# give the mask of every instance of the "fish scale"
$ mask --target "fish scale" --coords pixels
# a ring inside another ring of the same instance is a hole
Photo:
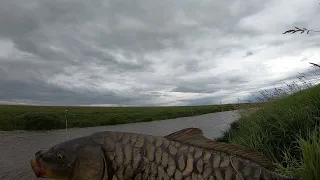
[[[271,180],[275,179],[284,180],[298,180],[298,178],[282,176],[272,171],[272,164],[266,157],[259,153],[234,145],[218,142],[205,138],[201,130],[196,128],[187,128],[173,133],[166,136],[159,136],[145,135],[136,133],[114,132],[107,131],[103,132],[97,132],[85,137],[70,140],[55,146],[56,153],[47,154],[42,152],[36,155],[38,159],[41,158],[45,165],[52,167],[50,171],[52,175],[59,169],[59,175],[70,178],[76,178],[73,180],[104,180],[108,179],[119,180],[183,180],[254,180]],[[62,150],[66,151],[69,154],[73,154],[79,156],[71,158],[69,164],[79,164],[70,169],[63,171],[64,164],[54,164],[48,159],[54,159],[53,155]],[[44,167],[36,167],[40,165],[32,160],[32,165],[35,172]],[[78,168],[83,166],[83,170]],[[48,158],[44,157],[52,156]]]
[[[116,154],[122,156],[129,153],[131,148],[132,150],[132,157],[136,157],[132,162],[132,164],[122,163],[122,157],[117,157],[118,161],[114,161],[114,167],[130,166],[130,172],[137,171],[137,164],[144,160],[142,169],[147,169],[149,170],[134,175],[133,179],[147,179],[151,177],[163,179],[173,179],[177,180],[184,179],[199,180],[203,179],[222,180],[245,179],[268,179],[267,170],[248,160],[237,157],[231,157],[222,152],[216,152],[199,147],[193,147],[161,137],[154,137],[150,135],[145,135],[145,136],[128,133],[120,135],[112,135],[116,132],[110,132],[110,135],[106,133],[106,136],[115,137],[119,137],[110,143],[113,148],[114,144],[121,143],[122,149],[116,149],[117,145],[115,147]],[[120,179],[123,177],[132,178],[131,176],[122,176],[123,170],[118,168],[116,174],[122,174],[116,179]],[[138,152],[142,151],[147,153],[136,153],[131,147],[139,148]],[[128,152],[121,152],[125,150]]]

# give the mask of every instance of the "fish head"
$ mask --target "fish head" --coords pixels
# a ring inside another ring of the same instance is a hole
[[[56,145],[45,151],[37,151],[34,158],[30,162],[35,175],[42,178],[51,178],[57,180],[70,180],[68,179],[77,180],[102,179],[100,178],[107,175],[105,175],[106,164],[103,152],[101,147],[95,144],[89,143],[85,141],[76,139],[76,140],[64,142]]]
[[[45,151],[41,150],[35,153],[35,157],[31,160],[31,165],[34,172],[37,177],[48,178],[59,179],[63,180],[64,179],[68,179],[68,177],[72,174],[74,167],[74,163],[77,159],[78,158],[77,151],[75,148],[73,149],[69,147],[62,146],[56,145]]]

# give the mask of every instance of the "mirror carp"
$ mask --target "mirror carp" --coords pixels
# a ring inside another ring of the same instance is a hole
[[[264,180],[297,180],[300,178],[283,176],[275,172],[275,166],[268,158],[261,153],[237,145],[220,142],[206,138],[201,130],[197,128],[186,128],[164,136],[156,136],[134,133],[106,131],[93,133],[90,135],[66,141],[56,145],[45,151],[39,151],[35,153],[35,157],[31,161],[31,165],[35,175],[38,177],[60,180],[151,180],[157,179],[172,180]]]

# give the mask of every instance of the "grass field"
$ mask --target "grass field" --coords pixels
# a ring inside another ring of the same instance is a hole
[[[190,116],[223,111],[234,110],[236,106],[233,104],[225,104],[223,105],[195,106],[184,106],[162,107],[70,107],[48,106],[34,106],[0,105],[0,130],[44,130],[65,128],[65,120],[67,117],[68,123],[68,128],[77,127],[83,127],[120,124],[140,122],[144,122]]]
[[[249,115],[245,115],[245,109],[242,113],[239,120],[231,124],[230,128],[224,132],[223,136],[217,138],[217,140],[230,143],[239,144],[262,152],[270,158],[276,165],[279,172],[283,174],[302,177],[303,180],[320,180],[320,85],[310,86],[305,89],[301,89],[301,85],[296,85],[291,87],[290,91],[295,92],[290,95],[279,95],[263,104],[259,109]]]

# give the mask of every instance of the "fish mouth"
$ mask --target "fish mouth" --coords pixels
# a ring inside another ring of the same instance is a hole
[[[37,178],[42,177],[46,177],[46,170],[43,166],[40,161],[35,159],[31,159],[30,161],[32,169]]]

